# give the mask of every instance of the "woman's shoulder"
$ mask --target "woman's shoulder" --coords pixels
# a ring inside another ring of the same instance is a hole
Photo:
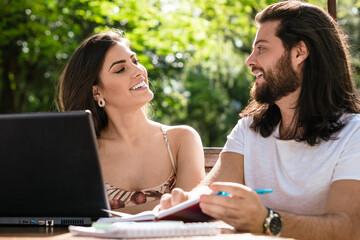
[[[183,137],[188,135],[189,136],[197,136],[199,135],[197,131],[192,127],[187,125],[165,125],[161,124],[162,127],[165,132],[170,135],[182,136]]]
[[[173,147],[176,147],[186,142],[193,143],[195,142],[193,141],[200,142],[201,142],[201,138],[199,134],[193,127],[186,125],[168,125],[157,122],[151,121],[154,126],[160,127],[162,132],[166,135],[170,142]]]
[[[186,125],[170,125],[160,124],[162,130],[167,136],[170,142],[174,147],[182,145],[184,143],[189,142],[187,143],[201,142],[201,138],[199,134],[193,127]]]

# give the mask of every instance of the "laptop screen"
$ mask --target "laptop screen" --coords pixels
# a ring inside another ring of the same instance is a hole
[[[0,114],[0,223],[18,224],[27,223],[33,219],[35,224],[38,219],[57,220],[49,223],[62,224],[61,218],[76,219],[84,218],[94,220],[100,217],[106,217],[110,215],[101,209],[109,209],[108,201],[105,193],[103,180],[99,161],[97,143],[91,113],[87,111],[72,112],[11,114]]]

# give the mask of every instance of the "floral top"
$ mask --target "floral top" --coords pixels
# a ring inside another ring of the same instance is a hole
[[[163,134],[164,138],[169,154],[172,165],[172,169],[167,180],[163,183],[155,187],[150,188],[141,190],[131,190],[121,189],[111,185],[107,183],[105,184],[106,190],[107,195],[109,200],[111,209],[123,208],[157,200],[159,200],[164,193],[170,193],[175,186],[176,182],[176,169],[173,157],[167,135],[163,128],[160,125],[160,128]]]

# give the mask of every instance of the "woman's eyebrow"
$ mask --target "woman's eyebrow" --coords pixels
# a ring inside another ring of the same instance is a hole
[[[121,60],[113,62],[108,71],[110,71],[110,70],[113,66],[117,64],[126,62],[126,60]]]
[[[126,62],[126,60],[118,60],[120,61],[116,61],[112,63],[108,71],[110,71],[110,70],[113,66],[117,64]],[[136,54],[132,54],[130,57],[130,59],[134,57],[135,55]]]

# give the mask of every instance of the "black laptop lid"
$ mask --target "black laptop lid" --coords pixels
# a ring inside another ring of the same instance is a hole
[[[10,114],[0,115],[0,217],[89,217],[93,219],[110,216],[100,209],[110,209],[105,193],[103,180],[100,167],[95,133],[91,114],[88,110],[78,112]]]

